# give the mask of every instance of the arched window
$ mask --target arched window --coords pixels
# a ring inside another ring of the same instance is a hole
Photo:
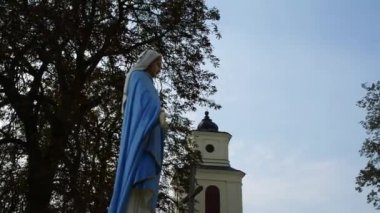
[[[205,200],[205,213],[220,213],[220,193],[218,187],[211,185],[206,188],[206,190],[205,195],[206,193]]]

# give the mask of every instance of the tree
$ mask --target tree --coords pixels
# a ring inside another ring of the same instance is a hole
[[[364,187],[370,187],[371,189],[367,196],[367,202],[373,204],[376,209],[380,209],[380,194],[379,196],[380,188],[380,81],[378,81],[369,85],[363,83],[362,87],[367,90],[367,94],[363,99],[358,102],[358,106],[365,109],[367,113],[365,120],[361,122],[369,137],[366,138],[360,151],[361,156],[364,156],[369,159],[365,168],[361,170],[356,180],[357,187],[356,188],[357,191],[362,192]]]
[[[196,106],[221,107],[208,98],[217,91],[212,82],[217,76],[202,66],[208,62],[218,67],[218,60],[213,54],[210,36],[220,37],[215,21],[219,20],[218,9],[208,8],[203,0],[81,0],[56,1],[52,0],[16,0],[12,1],[0,0],[0,182],[0,208],[5,212],[104,212],[108,204],[112,190],[121,126],[121,101],[124,78],[124,71],[129,69],[139,53],[146,48],[154,48],[161,52],[164,58],[163,71],[158,82],[163,105],[170,115],[171,123],[165,149],[165,158],[159,205],[164,211],[174,204],[168,194],[171,178],[176,170],[184,171],[182,175],[183,184],[187,186],[185,169],[197,162],[197,153],[193,152],[187,138],[191,121],[185,117],[187,112],[196,110]]]

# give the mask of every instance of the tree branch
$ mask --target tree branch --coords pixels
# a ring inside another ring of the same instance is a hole
[[[1,139],[0,140],[0,145],[9,144],[14,144],[20,146],[24,149],[28,148],[27,147],[27,143],[24,141],[20,139],[12,138],[3,138]]]

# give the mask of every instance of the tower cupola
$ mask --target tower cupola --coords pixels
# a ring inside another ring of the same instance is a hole
[[[213,122],[212,121],[209,116],[209,112],[207,110],[205,113],[205,116],[199,124],[197,128],[198,131],[214,132],[218,132],[218,126]]]

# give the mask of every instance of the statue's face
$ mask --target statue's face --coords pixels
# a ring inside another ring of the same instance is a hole
[[[159,58],[157,59],[151,63],[147,69],[147,70],[151,75],[152,77],[156,77],[160,71],[161,70],[162,60],[163,59]]]

